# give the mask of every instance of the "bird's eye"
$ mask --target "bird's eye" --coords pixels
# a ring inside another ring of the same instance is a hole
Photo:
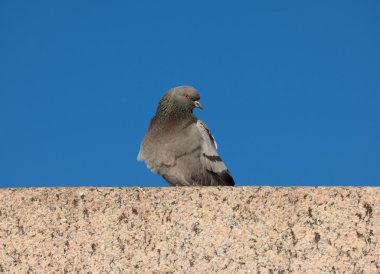
[[[186,99],[189,99],[189,95],[187,94],[186,94],[182,96]]]

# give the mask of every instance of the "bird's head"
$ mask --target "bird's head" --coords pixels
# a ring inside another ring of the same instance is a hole
[[[178,86],[170,90],[164,95],[160,101],[159,105],[158,110],[165,113],[174,112],[187,112],[191,113],[194,108],[204,109],[200,103],[199,104],[200,95],[196,89],[190,86]]]
[[[174,105],[180,109],[186,111],[191,111],[195,108],[203,109],[200,103],[199,104],[200,95],[196,89],[190,86],[180,86],[172,89],[168,92],[171,94],[171,100]]]

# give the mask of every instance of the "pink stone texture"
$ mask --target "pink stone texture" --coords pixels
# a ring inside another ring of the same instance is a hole
[[[179,188],[44,188],[0,189],[0,272],[7,273],[380,273],[379,249],[380,217],[380,188],[328,187],[207,187]]]

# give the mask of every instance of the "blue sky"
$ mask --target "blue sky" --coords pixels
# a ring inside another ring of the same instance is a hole
[[[0,187],[59,186],[166,186],[165,181],[148,170],[143,163],[135,161],[140,144],[161,95],[172,87],[183,84],[192,85],[200,91],[203,110],[195,114],[206,123],[217,140],[220,153],[238,185],[380,185],[380,1],[0,1]]]

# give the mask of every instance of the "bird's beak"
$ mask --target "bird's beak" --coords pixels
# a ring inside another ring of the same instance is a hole
[[[195,107],[200,109],[203,110],[203,108],[201,104],[200,105],[199,101],[194,101],[194,103]]]

